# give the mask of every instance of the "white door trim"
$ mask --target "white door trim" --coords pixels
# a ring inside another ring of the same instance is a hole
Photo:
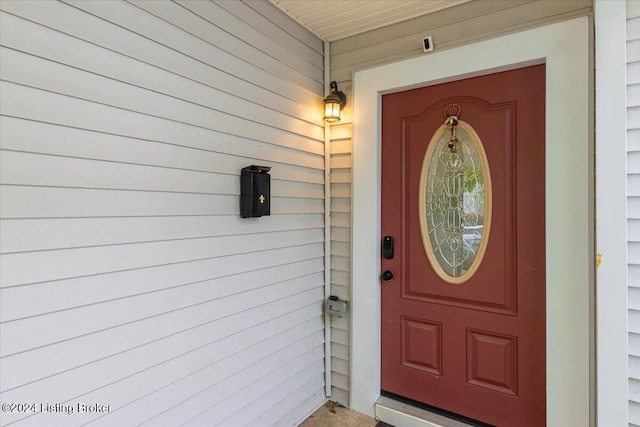
[[[597,388],[597,417],[599,426],[628,426],[629,400],[627,310],[627,197],[626,98],[626,1],[596,0],[594,4],[596,47],[595,62],[597,71],[596,76],[596,184],[597,252],[602,254],[602,264],[597,270],[596,316],[597,321]]]
[[[583,17],[398,62],[356,72],[353,77],[354,105],[352,229],[351,408],[372,416],[380,388],[380,283],[378,278],[380,267],[380,124],[382,94],[546,62],[546,170],[547,406],[548,426],[589,425],[590,407],[592,323],[593,243],[591,172],[592,136],[589,42],[589,18]]]

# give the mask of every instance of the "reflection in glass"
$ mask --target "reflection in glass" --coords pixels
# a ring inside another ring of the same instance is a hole
[[[445,274],[453,278],[463,276],[473,265],[481,245],[485,222],[485,180],[482,161],[475,142],[463,127],[457,127],[456,134],[458,141],[454,153],[448,148],[449,138],[448,132],[443,132],[437,142],[428,165],[426,180],[425,208],[427,232],[433,256]]]

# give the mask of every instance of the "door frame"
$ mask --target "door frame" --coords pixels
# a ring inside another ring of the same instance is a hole
[[[540,63],[546,63],[546,171],[546,264],[547,426],[588,425],[593,421],[594,320],[593,305],[594,285],[593,158],[592,81],[590,47],[590,22],[588,17],[582,17],[373,68],[355,72],[353,77],[354,111],[352,189],[352,288],[350,401],[352,409],[373,416],[375,404],[380,395],[380,233],[381,95]]]

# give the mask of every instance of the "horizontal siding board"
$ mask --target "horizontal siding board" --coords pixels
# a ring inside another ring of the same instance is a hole
[[[334,212],[331,213],[332,217],[332,225],[336,227],[350,227],[351,225],[351,217],[350,213]]]
[[[0,188],[2,198],[5,202],[0,207],[0,215],[4,218],[54,218],[126,216],[226,215],[239,214],[238,196],[224,195],[213,195],[115,190],[19,186],[7,185]]]
[[[0,178],[3,184],[13,185],[44,186],[75,188],[130,190],[182,193],[215,194],[240,194],[240,176],[162,167],[128,164],[105,161],[79,159],[60,156],[42,155],[9,151],[3,151],[0,160]]]
[[[629,354],[632,356],[640,357],[640,334],[634,333],[629,333]]]
[[[634,17],[627,13],[626,28],[626,40],[635,40],[640,39],[640,19]],[[627,4],[632,2],[626,1]]]
[[[627,108],[627,125],[628,127],[633,129],[638,128],[640,128],[640,107],[631,107]]]
[[[70,217],[141,216],[215,215],[239,215],[239,195],[220,195],[124,190],[94,189],[47,187],[15,186],[8,185],[0,188],[1,197],[6,201],[0,207],[0,217],[5,218],[66,218]],[[318,199],[301,199],[284,197],[271,197],[271,214],[315,214],[323,212],[324,202]]]
[[[331,400],[336,402],[346,407],[349,407],[349,392],[348,390],[344,390],[336,387],[332,387],[331,396]]]
[[[628,40],[626,44],[626,48],[627,62],[635,62],[640,61],[640,40]]]
[[[635,18],[640,17],[640,4],[634,1],[626,1],[626,14],[627,18]]]
[[[2,287],[30,284],[39,282],[102,274],[110,272],[146,268],[168,264],[196,262],[200,260],[215,262],[221,257],[260,252],[265,259],[273,265],[277,265],[279,256],[289,248],[304,252],[311,257],[318,256],[317,245],[321,245],[323,236],[322,230],[310,230],[309,231],[276,233],[257,239],[250,235],[235,237],[221,237],[206,241],[174,241],[68,249],[54,251],[30,252],[2,255],[3,263]],[[218,247],[217,244],[227,244],[231,247]],[[185,252],[175,252],[181,250]]]
[[[332,241],[331,245],[332,249],[332,256],[337,256],[350,257],[350,244],[346,242],[342,242]]]
[[[627,153],[627,174],[640,174],[640,151],[631,151]]]
[[[636,83],[637,84],[627,85],[627,105],[635,107],[640,106],[640,84]]]
[[[640,403],[638,402],[630,402],[629,409],[629,427],[635,427],[640,426]]]
[[[151,166],[72,158],[61,156],[42,155],[10,151],[3,151],[0,160],[0,178],[3,184],[17,185],[104,189],[131,190],[182,193],[240,195],[240,181],[239,174],[222,174],[173,168]],[[311,184],[288,181],[272,180],[271,197],[324,199],[324,186],[319,184]]]
[[[332,331],[331,340],[333,343],[336,343],[347,346],[350,344],[350,335],[348,331],[343,330],[339,329],[336,329]],[[345,360],[335,356],[337,357],[331,357],[334,359],[339,360]]]
[[[333,385],[338,388],[345,389],[345,390],[349,389],[349,377],[348,375],[344,375],[336,371],[333,371],[331,376],[332,384]]]
[[[248,324],[241,325],[210,331],[210,335],[202,335],[202,328],[195,334],[189,331],[152,342],[147,346],[138,347],[50,377],[43,381],[15,389],[4,395],[17,399],[34,396],[45,401],[57,401],[66,396],[70,399],[105,402],[108,398],[115,408],[127,408],[129,402],[176,384],[191,379],[208,382],[211,386],[234,377],[234,368],[243,369],[272,352],[281,351],[282,347],[296,343],[302,347],[317,346],[322,334],[314,334],[322,325],[319,310],[308,307],[286,315],[267,318],[257,311],[257,320],[263,319],[263,323],[250,328]],[[96,385],[86,374],[96,369],[107,369],[99,388],[80,395],[74,394]],[[163,411],[160,405],[146,410]],[[111,397],[115,388],[121,390]],[[113,422],[108,416],[104,421]],[[221,327],[224,320],[215,325]]]
[[[634,356],[629,356],[629,366],[630,378],[633,378],[637,380],[640,380],[640,357]]]
[[[180,49],[178,43],[183,43],[187,35],[195,36],[214,47],[220,48],[243,61],[245,66],[258,67],[269,72],[272,76],[287,76],[290,82],[302,87],[313,87],[315,93],[321,93],[321,83],[307,76],[266,53],[248,44],[239,42],[239,36],[235,28],[230,31],[226,31],[206,21],[207,16],[201,16],[188,6],[194,6],[186,4],[179,5],[172,2],[137,2],[135,6],[124,3],[117,6],[111,5],[109,1],[97,1],[90,4],[79,1],[68,2],[81,10],[91,13],[97,14],[106,20],[157,42],[181,51],[186,49]],[[224,14],[224,10],[214,3],[206,2],[209,7],[217,13]],[[154,19],[152,13],[166,21]],[[198,45],[194,41],[190,39],[189,44]]]
[[[351,267],[350,258],[335,256],[331,258],[331,268],[334,270],[346,272],[350,272],[351,271]]]
[[[628,329],[630,333],[633,333],[640,334],[640,310],[636,309],[629,309],[628,312],[628,325],[629,325]]]
[[[338,140],[337,141],[334,137],[331,142],[331,155],[346,154],[352,154],[352,144],[350,139]],[[332,138],[334,133],[332,128]]]
[[[331,283],[336,292],[342,293],[347,295],[344,296],[348,299],[349,291],[349,286],[351,286],[351,273],[347,271],[335,270],[332,269],[331,272],[332,276],[331,279]],[[345,288],[341,289],[340,287]]]
[[[640,242],[640,219],[628,219],[627,224],[627,237],[629,241],[638,242]]]
[[[306,419],[306,417],[314,410],[318,409],[326,400],[324,386],[323,388],[324,379],[323,375],[319,375],[304,384],[293,392],[291,399],[282,401],[275,405],[272,410],[266,412],[265,415],[268,415],[268,419],[273,420],[275,416],[286,411],[291,411],[287,415],[276,421],[272,421],[274,427],[279,427],[292,425],[286,423],[288,415],[295,412],[297,420],[296,424],[298,424]],[[257,417],[249,425],[253,427],[262,427],[262,417]],[[303,400],[303,397],[307,395],[313,391],[312,398]],[[300,417],[301,413],[305,414],[304,418]]]
[[[10,97],[3,109],[7,115],[24,116],[24,107],[21,113],[13,113],[9,107],[8,101],[16,102],[13,98],[20,93],[20,86],[32,80],[39,82],[37,88],[45,91],[51,96],[59,95],[116,108],[124,108],[153,117],[159,117],[205,128],[209,126],[224,127],[219,125],[227,121],[227,133],[233,133],[232,124],[241,128],[255,125],[267,134],[277,132],[277,128],[285,129],[300,140],[309,140],[308,144],[322,139],[321,127],[291,119],[266,107],[262,107],[230,96],[224,96],[220,93],[210,93],[202,87],[176,88],[181,94],[191,90],[188,96],[205,96],[198,100],[185,100],[85,73],[75,71],[72,67],[55,66],[51,61],[41,61],[24,61],[20,64],[15,61],[7,61],[11,64],[16,64],[16,69],[3,72],[5,81],[5,86],[13,86],[6,94]],[[60,76],[53,82],[46,81],[44,75]],[[213,105],[207,100],[219,100],[219,105]],[[38,72],[27,73],[23,70],[42,70]],[[19,55],[20,58],[28,58],[28,55]],[[173,82],[166,82],[170,87]],[[28,74],[39,74],[32,77]],[[102,91],[96,91],[96,86]],[[21,90],[30,92],[27,88]],[[26,65],[31,62],[31,66]]]
[[[291,401],[287,402],[289,407],[295,407],[288,414],[284,416],[274,424],[274,427],[283,427],[298,426],[319,409],[327,400],[324,387],[320,387],[315,393],[305,400],[301,401],[302,397],[306,395],[302,390],[300,394],[291,399]],[[315,383],[321,383],[320,379],[316,378]],[[313,385],[307,385],[308,389],[312,389]]]
[[[222,299],[218,299],[180,308],[172,308],[172,304],[165,302],[168,311],[162,314],[154,313],[144,319],[135,314],[128,314],[129,318],[123,315],[106,320],[97,319],[90,321],[81,321],[84,325],[78,325],[71,323],[85,310],[67,311],[48,316],[59,326],[67,327],[68,331],[57,331],[51,336],[35,335],[33,327],[44,323],[39,321],[20,320],[3,325],[2,350],[2,358],[31,350],[41,349],[46,346],[97,335],[107,336],[117,334],[127,337],[130,347],[150,342],[175,333],[233,315],[236,307],[246,311],[256,307],[280,300],[282,295],[294,295],[301,292],[317,292],[321,291],[320,275],[294,279],[270,286],[272,291],[287,290],[284,294],[269,294],[269,288],[261,288],[246,295],[235,295]],[[161,328],[153,332],[144,333],[143,338],[134,334],[129,337],[129,331],[137,332],[144,326],[151,328]],[[101,312],[110,305],[119,305],[107,303],[95,310]],[[260,301],[252,300],[253,294],[257,298],[264,295],[264,299]],[[227,301],[238,305],[228,307]],[[53,330],[50,325],[46,325],[46,330]],[[155,307],[150,307],[147,312],[153,311]],[[23,338],[27,336],[31,338],[27,341]],[[117,324],[120,320],[127,323]],[[321,297],[314,301],[321,301]],[[218,310],[213,312],[209,309]]]
[[[349,364],[346,360],[339,359],[336,357],[332,357],[331,360],[331,367],[333,371],[346,376],[349,376]]]
[[[321,310],[315,300],[307,298],[307,304],[285,314],[275,313],[272,306],[265,306],[250,310],[256,317],[249,322],[236,315],[211,322],[137,346],[111,354],[104,350],[83,355],[79,352],[65,358],[63,351],[81,348],[74,342],[63,345],[64,349],[54,351],[50,358],[45,352],[38,350],[26,353],[22,358],[7,357],[9,367],[27,370],[29,379],[37,378],[35,374],[47,374],[42,381],[17,382],[15,373],[8,379],[3,379],[7,388],[4,392],[8,397],[29,399],[34,398],[61,400],[73,398],[110,384],[114,384],[150,369],[165,370],[164,364],[177,360],[179,364],[183,364],[194,372],[203,367],[232,356],[248,346],[252,346],[282,332],[308,335],[310,329],[307,325],[320,323]],[[104,372],[97,383],[91,377],[91,372]],[[181,363],[180,358],[189,359],[187,364]],[[229,377],[233,371],[219,373]],[[296,302],[296,298],[288,298],[287,302]],[[303,300],[297,298],[298,303],[304,304]],[[274,303],[278,307],[281,303]]]
[[[274,426],[283,426],[283,415],[294,410],[304,403],[303,398],[311,392],[316,396],[316,402],[320,401],[319,397],[324,395],[324,391],[323,386],[324,382],[324,378],[323,374],[310,378],[317,371],[309,369],[309,374],[307,381],[303,383],[297,379],[292,384],[288,384],[286,389],[291,391],[291,398],[284,400],[280,400],[262,414],[254,418],[248,425],[251,427],[262,427],[264,421]],[[315,410],[321,405],[316,404]],[[295,390],[291,389],[298,386]],[[326,402],[326,399],[321,400]]]
[[[153,318],[164,314],[181,311],[188,312],[191,318],[203,318],[207,312],[212,312],[221,317],[233,314],[237,308],[249,306],[257,300],[263,303],[271,302],[274,297],[278,298],[298,289],[304,289],[310,285],[321,286],[322,282],[319,273],[311,276],[305,276],[253,289],[244,293],[231,295],[221,298],[206,292],[186,292],[183,288],[149,294],[51,313],[4,323],[0,327],[3,356],[14,354],[72,339],[82,336]],[[25,341],[23,336],[31,336],[31,340]]]
[[[342,227],[331,227],[331,241],[341,242],[345,243],[351,241],[351,232],[350,228]]]
[[[629,279],[628,283],[629,287],[640,287],[640,264],[629,264],[628,267],[628,279]]]
[[[342,122],[342,123],[331,125],[331,143],[333,144],[334,141],[338,143],[343,142],[348,143],[352,149],[351,139],[353,131],[353,124],[350,122]],[[350,80],[347,84],[351,85]],[[351,150],[348,151],[351,152]]]
[[[216,122],[220,116],[223,120],[248,121],[261,124],[266,127],[283,129],[310,139],[321,140],[323,133],[321,127],[283,114],[272,108],[261,106],[195,82],[171,74],[163,73],[157,77],[148,70],[133,71],[140,75],[148,75],[151,81],[155,80],[158,86],[166,85],[167,89],[162,93],[103,77],[15,51],[3,48],[2,55],[7,64],[2,66],[2,77],[5,81],[25,85],[30,85],[51,92],[115,107],[122,108],[157,117],[169,118],[190,124],[206,127],[207,122]]]
[[[322,362],[316,362],[316,364],[308,368],[286,383],[280,386],[280,390],[287,390],[291,397],[274,402],[274,397],[275,393],[265,395],[259,404],[261,408],[265,408],[270,405],[263,413],[256,416],[246,425],[249,427],[261,427],[265,425],[281,425],[280,418],[303,402],[303,397],[312,392],[316,395],[323,389],[324,381],[324,375],[320,369]]]
[[[315,51],[323,55],[323,42],[308,30],[296,22],[291,19],[279,9],[272,7],[268,3],[259,1],[243,0],[246,5],[257,11],[259,15],[269,19],[281,28],[287,33],[291,35],[305,44]]]
[[[268,410],[273,404],[272,400],[281,395],[292,395],[298,388],[311,381],[319,375],[318,370],[322,368],[322,362],[318,361],[310,366],[294,371],[285,368],[278,373],[282,376],[276,379],[272,378],[261,383],[262,388],[254,387],[242,391],[242,397],[232,395],[222,404],[202,412],[196,417],[183,425],[192,426],[205,424],[209,425],[232,426],[248,425],[252,420]]]
[[[317,38],[312,42],[314,47],[308,45],[297,37],[304,36],[305,29],[298,24],[294,27],[285,15],[275,15],[280,11],[273,8],[261,9],[265,12],[271,11],[267,17],[253,8],[252,3],[256,3],[259,7],[263,2],[239,2],[217,1],[214,3],[243,22],[243,26],[219,13],[208,14],[208,16],[215,19],[214,25],[223,28],[232,29],[240,35],[246,43],[266,52],[271,48],[274,52],[273,56],[286,63],[294,59],[302,64],[298,68],[295,63],[288,64],[296,68],[307,70],[306,74],[315,78],[323,84],[323,69],[324,61],[322,47]],[[286,30],[280,26],[285,25]],[[278,47],[273,47],[274,43]]]
[[[638,197],[628,197],[627,200],[627,212],[628,218],[635,219],[640,219],[640,198]]]
[[[299,55],[292,55],[290,50],[281,45],[276,39],[269,37],[248,25],[226,10],[222,2],[192,2],[181,0],[174,0],[179,4],[206,20],[221,30],[230,33],[234,33],[235,40],[231,43],[235,54],[244,54],[247,58],[254,56],[256,52],[262,53],[271,61],[278,61],[309,79],[295,78],[296,73],[286,73],[294,76],[293,81],[305,87],[316,87],[320,92],[323,82],[322,60],[317,56],[312,62]],[[244,43],[237,43],[238,39]],[[243,5],[243,9],[247,7]]]
[[[113,423],[143,425],[179,425],[187,421],[205,407],[220,404],[226,406],[225,401],[227,397],[246,388],[259,388],[261,384],[256,384],[265,376],[274,378],[288,369],[295,372],[322,357],[322,343],[315,342],[313,334],[321,329],[320,322],[314,322],[317,328],[304,330],[308,337],[296,337],[299,341],[291,343],[292,337],[282,334],[270,340],[261,342],[214,364],[205,367],[172,383],[168,383],[165,375],[159,377],[150,372],[145,380],[130,381],[133,395],[129,399],[133,403],[116,411],[112,416],[99,420],[94,424],[109,426]],[[140,383],[156,390],[138,399],[134,398],[142,392]],[[229,372],[238,372],[238,374],[224,378]],[[171,409],[164,410],[165,406]]]
[[[204,269],[195,270],[181,265],[175,265],[57,281],[53,281],[32,285],[0,289],[0,320],[4,322],[103,303],[147,294],[162,293],[168,296],[182,291],[181,299],[206,292],[210,299],[222,298],[280,281],[311,275],[323,271],[323,262],[321,257],[306,260],[292,251],[281,251],[281,258],[278,265],[270,266],[255,255],[235,258],[255,263],[252,271],[246,271],[235,268],[219,269],[213,274]],[[99,289],[100,292],[87,292],[86,289]],[[233,262],[233,259],[227,258],[225,262]],[[39,298],[32,298],[35,293]]]
[[[640,197],[640,174],[628,174],[627,177],[627,195],[631,197]]]
[[[627,132],[627,149],[629,152],[636,151],[640,151],[640,129],[628,129]]]
[[[340,294],[343,299],[350,299],[350,272],[341,271],[331,269],[331,275],[332,293]]]
[[[331,212],[350,213],[351,211],[351,199],[345,198],[337,198],[337,197],[331,199]]]
[[[333,316],[331,320],[331,327],[345,331],[350,331],[350,326],[349,319],[346,317],[341,318]],[[345,358],[345,354],[348,355],[348,352],[345,353],[343,348],[339,348],[337,352],[332,352],[332,356],[338,357]],[[348,347],[347,348],[348,351]]]
[[[628,262],[631,264],[640,264],[640,242],[629,242],[628,245]]]
[[[102,133],[12,118],[4,116],[0,119],[3,135],[0,147],[6,150],[24,153],[44,154],[90,160],[99,160],[130,165],[154,166],[167,168],[238,175],[243,167],[252,164],[268,162],[272,169],[270,173],[273,179],[284,181],[306,182],[321,185],[321,171],[324,160],[319,156],[272,145],[266,149],[251,141],[235,138],[226,138],[222,135],[212,132],[208,135],[204,133],[187,141],[175,141],[192,146],[180,145],[170,142],[149,141]],[[234,153],[224,153],[223,144],[234,148]],[[251,157],[262,154],[262,158]],[[317,172],[308,170],[317,168]]]
[[[101,160],[121,163],[163,167],[230,174],[238,174],[241,169],[249,164],[268,162],[273,168],[269,174],[275,179],[322,184],[324,160],[322,156],[289,148],[272,145],[265,147],[254,140],[249,140],[185,125],[178,125],[172,133],[176,135],[175,139],[168,138],[164,141],[152,141],[69,127],[3,116],[0,119],[0,126],[3,131],[3,138],[0,142],[0,148],[22,152],[56,155],[93,160]]]
[[[344,360],[349,360],[349,347],[345,345],[337,344],[339,343],[335,343],[332,347],[332,356],[335,357],[340,358]]]
[[[330,178],[332,184],[351,184],[351,169],[331,169]]]
[[[322,94],[322,87],[320,83],[263,52],[245,43],[240,42],[234,31],[228,32],[215,26],[184,6],[173,2],[155,1],[132,4],[123,4],[115,7],[106,1],[89,4],[82,2],[73,2],[74,6],[90,13],[98,13],[108,21],[112,22],[144,37],[188,55],[245,80],[259,79],[263,87],[273,89],[277,94],[279,87],[294,99],[299,98],[305,99],[308,94],[301,94],[300,90],[291,87],[305,88],[311,93]],[[84,33],[82,28],[74,28],[74,33],[90,41],[91,35]],[[125,48],[119,45],[116,50],[126,52],[130,52]],[[268,82],[267,75],[274,81]],[[110,43],[118,42],[109,38]],[[211,61],[218,57],[220,61]],[[261,73],[265,76],[255,76]]]
[[[322,214],[273,215],[266,221],[254,221],[243,219],[238,215],[220,216],[146,217],[125,217],[117,219],[117,227],[113,227],[113,218],[72,218],[30,219],[7,219],[0,221],[0,247],[3,253],[7,253],[54,249],[67,249],[75,247],[101,246],[106,245],[151,242],[167,240],[193,239],[287,231],[315,229],[322,229],[324,218]]]
[[[151,370],[143,369],[140,373],[141,377],[132,376],[129,382],[129,375],[111,384],[115,389],[111,387],[101,387],[80,396],[71,396],[70,394],[75,388],[74,384],[70,384],[70,390],[60,388],[56,390],[50,387],[44,388],[42,384],[36,383],[31,386],[19,388],[3,394],[6,398],[18,401],[22,398],[28,401],[35,399],[41,401],[52,401],[77,399],[101,402],[110,401],[115,408],[122,408],[144,396],[158,390],[157,386],[173,384],[185,375],[196,374],[196,380],[207,381],[207,375],[198,375],[198,368],[206,367],[211,358],[214,362],[218,359],[213,350],[218,347],[202,347],[209,354],[200,354],[200,348],[195,352],[190,352],[181,360],[177,358],[165,359],[169,366],[158,365],[156,372],[150,372],[157,367],[153,366]],[[226,378],[231,382],[243,381],[242,377],[229,372],[229,378],[224,370],[217,373],[218,378]],[[129,364],[135,365],[136,360],[123,360]],[[179,362],[180,372],[173,370],[178,369],[177,365],[172,367],[175,361]],[[120,387],[123,380],[129,387]],[[223,351],[227,358],[234,357]],[[190,365],[190,361],[198,364],[194,367]],[[151,360],[158,359],[149,353]],[[113,393],[120,388],[122,393]],[[229,395],[222,390],[224,397]],[[109,416],[107,425],[112,421]],[[144,363],[144,361],[137,360],[138,363]],[[156,347],[152,342],[151,347]],[[322,324],[319,320],[316,324]],[[314,335],[323,336],[319,333]],[[234,342],[224,341],[231,344]],[[140,385],[139,389],[136,384]]]
[[[628,290],[629,292],[628,302],[628,306],[630,310],[634,310],[638,312],[640,312],[640,287],[632,287],[630,286]],[[640,370],[638,373],[640,374]]]
[[[627,63],[626,69],[627,73],[627,84],[635,84],[640,82],[640,62],[635,62],[631,63]]]
[[[351,168],[352,164],[351,155],[349,154],[337,154],[331,156],[331,164],[332,168]]]
[[[164,133],[165,122],[176,122],[206,129],[214,129],[219,132],[274,144],[318,154],[322,153],[323,147],[317,140],[292,133],[284,133],[276,128],[251,122],[223,113],[175,100],[171,100],[163,106],[159,113],[167,117],[154,116],[126,110],[119,108],[7,82],[0,82],[0,90],[4,94],[0,100],[0,107],[4,115],[43,122],[150,140],[154,139],[155,133]],[[172,108],[183,108],[181,120],[175,120]]]
[[[332,271],[332,279],[331,283],[332,287],[332,295],[334,295],[341,299],[348,301],[351,299],[349,285],[343,285],[338,281],[334,278],[336,272]]]
[[[295,101],[256,85],[239,79],[231,75],[165,47],[166,53],[156,64],[144,62],[134,57],[130,57],[106,48],[99,48],[88,42],[77,38],[5,13],[2,17],[2,45],[8,47],[1,52],[3,57],[8,59],[22,53],[28,53],[34,57],[25,56],[21,61],[35,61],[67,64],[75,69],[129,84],[135,87],[139,87],[181,98],[189,97],[194,103],[199,99],[200,104],[224,106],[224,102],[231,102],[231,107],[241,102],[249,102],[268,108],[272,108],[294,117],[299,117],[310,123],[319,123],[316,104],[320,102],[320,97],[314,101],[312,106],[305,106]],[[21,37],[24,26],[28,26],[28,37]],[[194,97],[193,88],[201,92]],[[11,69],[7,68],[5,72],[9,73]],[[182,92],[182,88],[190,89]],[[182,64],[176,66],[176,61]]]

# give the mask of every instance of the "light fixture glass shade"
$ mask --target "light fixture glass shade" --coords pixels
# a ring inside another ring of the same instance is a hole
[[[326,99],[324,105],[325,109],[324,116],[323,120],[329,122],[336,122],[340,120],[341,103],[339,99],[337,100],[329,100],[328,102]]]
[[[334,81],[330,83],[331,92],[324,100],[324,107],[325,111],[323,120],[327,122],[336,122],[340,120],[340,112],[346,103],[346,98],[345,94],[337,89],[337,83]]]

